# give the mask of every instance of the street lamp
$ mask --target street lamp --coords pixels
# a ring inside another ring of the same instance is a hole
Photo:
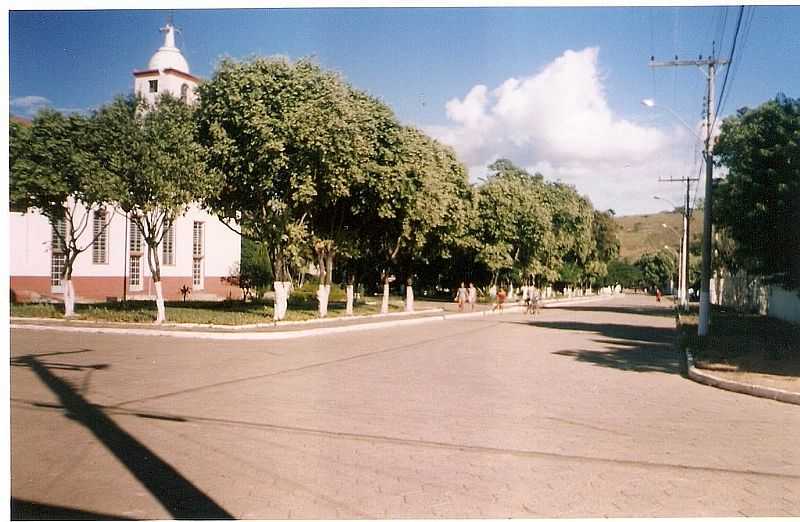
[[[664,245],[664,249],[670,252],[675,255],[677,264],[680,267],[682,263],[681,255],[668,245]],[[677,297],[681,297],[683,282],[682,275],[679,267],[678,276],[678,295]],[[676,302],[676,296],[674,291],[673,294],[673,302]]]
[[[673,117],[677,119],[680,123],[690,131],[692,135],[700,141],[704,141],[704,139],[698,135],[695,129],[691,126],[682,118],[670,108],[666,106],[657,105],[653,99],[649,98],[641,99],[641,104],[648,108],[653,108],[663,110],[670,113]]]
[[[683,233],[680,235],[681,239],[681,252],[679,262],[679,289],[678,294],[681,308],[688,309],[688,252],[689,248],[688,239],[688,207],[681,212],[683,219]],[[680,208],[668,199],[655,195],[654,199],[665,201],[671,204],[675,208]],[[664,223],[662,223],[662,227],[672,229],[677,235],[678,231]]]
[[[682,307],[685,307],[688,296],[687,285],[686,266],[684,263],[685,259],[684,254],[685,254],[684,241],[684,234],[679,233],[675,228],[662,222],[661,226],[666,229],[670,230],[680,238],[680,253],[678,259],[678,289],[677,296]]]
[[[712,133],[712,124],[715,120],[713,101],[714,97],[714,62],[709,62],[708,87],[706,118],[706,137],[700,137],[686,122],[670,109],[666,107],[661,107],[669,112],[686,127],[691,130],[693,135],[704,143],[704,157],[706,169],[703,230],[703,237],[701,271],[701,280],[698,329],[698,335],[703,338],[709,334],[711,313],[710,302],[710,289],[712,246],[712,208],[713,174]],[[657,107],[653,99],[643,99],[642,104],[647,107]],[[688,247],[688,236],[685,241]]]

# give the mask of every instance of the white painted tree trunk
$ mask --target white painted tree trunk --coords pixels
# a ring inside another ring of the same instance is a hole
[[[384,314],[388,313],[389,309],[389,290],[390,286],[387,281],[384,285],[383,297],[381,305],[380,314]]]
[[[287,282],[275,281],[274,286],[275,295],[274,300],[274,309],[273,318],[276,322],[284,319],[286,315],[288,304],[288,290],[291,283]]]
[[[317,291],[318,307],[318,313],[320,318],[326,318],[331,285],[324,285],[320,284]]]
[[[348,284],[346,287],[346,315],[350,316],[354,315],[353,314],[354,288],[352,284]]]
[[[163,295],[162,282],[158,281],[154,283],[156,293],[157,317],[155,322],[159,324],[166,320],[165,311],[164,299]]]
[[[513,283],[511,283],[510,282],[508,295],[509,301],[514,302],[516,301],[516,294],[515,296],[514,290]]]
[[[414,312],[414,297],[413,288],[411,285],[406,285],[406,289],[405,312]]]
[[[74,308],[75,300],[74,288],[72,278],[64,280],[64,295],[65,317],[71,317],[75,316]]]

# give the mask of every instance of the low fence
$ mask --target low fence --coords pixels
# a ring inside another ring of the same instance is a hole
[[[711,282],[711,303],[733,308],[739,311],[764,315],[800,324],[800,294],[796,291],[786,290],[776,285],[769,285],[763,282],[762,278],[751,276],[744,272],[738,272],[734,274],[726,274],[722,277],[718,277]]]

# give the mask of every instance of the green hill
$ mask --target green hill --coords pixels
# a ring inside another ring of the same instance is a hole
[[[682,215],[677,212],[664,212],[655,214],[635,215],[614,217],[620,228],[616,232],[621,244],[620,256],[632,262],[637,260],[642,254],[663,249],[666,244],[677,252],[680,248],[680,236],[682,229]],[[693,213],[690,225],[691,243],[700,242],[702,238],[702,209],[698,209]],[[668,227],[661,226],[665,223]]]

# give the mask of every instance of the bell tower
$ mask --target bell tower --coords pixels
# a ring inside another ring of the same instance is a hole
[[[154,104],[159,95],[167,93],[192,105],[196,100],[195,88],[199,83],[199,79],[191,74],[188,63],[175,43],[175,34],[177,30],[174,26],[170,17],[165,26],[159,30],[164,34],[164,44],[150,58],[147,69],[134,71],[134,90],[135,94],[143,97],[150,106]]]

